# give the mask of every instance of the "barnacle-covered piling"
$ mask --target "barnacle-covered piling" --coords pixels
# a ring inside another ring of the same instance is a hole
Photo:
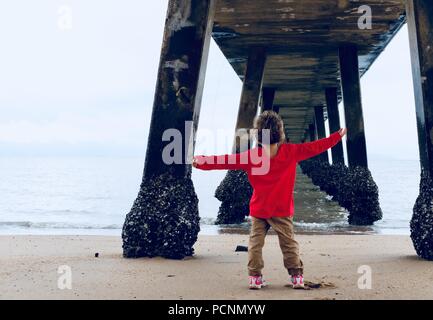
[[[200,228],[199,224],[198,199],[195,193],[193,184],[190,178],[176,179],[167,173],[154,179],[144,179],[139,194],[126,218],[122,231],[124,256],[128,258],[161,256],[166,258],[179,259],[192,255],[194,251],[193,246],[196,241]]]
[[[410,223],[411,238],[415,249],[418,255],[423,258],[429,260],[433,260],[433,182],[427,171],[423,170],[421,175],[420,192],[413,209],[413,216]]]
[[[410,224],[411,232],[411,237],[417,254],[424,259],[433,260],[433,184],[432,180],[433,174],[433,61],[432,57],[433,37],[433,2],[429,0],[406,0],[407,21],[411,51],[413,78],[415,93],[416,116],[418,127],[418,135],[420,156],[421,172],[420,193],[413,209],[413,217]]]
[[[352,225],[371,225],[376,221],[382,219],[382,213],[379,202],[378,188],[368,168],[358,166],[354,168],[349,168],[341,164],[331,165],[316,158],[304,161],[300,164],[304,174],[306,174],[312,179],[313,183],[332,196],[334,201],[337,201],[340,205],[348,210],[349,214],[348,222]]]
[[[254,119],[257,114],[259,102],[262,90],[262,85],[265,69],[265,65],[267,56],[265,48],[260,47],[255,47],[250,50],[243,85],[236,126],[236,132],[232,150],[233,154],[245,151],[252,146],[252,136],[250,132],[254,125]],[[217,224],[233,224],[243,222],[249,214],[249,203],[252,193],[252,188],[248,180],[247,173],[240,171],[228,171],[226,176],[218,187],[215,193],[215,197],[222,202],[218,212]],[[273,103],[273,95],[265,97],[266,103],[270,107]]]
[[[229,170],[226,176],[218,187],[215,193],[216,198],[221,201],[221,206],[220,206],[217,219],[215,224],[235,224],[244,222],[246,217],[249,215],[249,204],[252,194],[252,188],[248,180],[247,174],[243,171],[237,170]]]
[[[195,135],[198,123],[206,66],[214,15],[215,0],[169,0],[162,48],[147,148],[144,174],[139,194],[126,218],[123,228],[123,255],[128,258],[163,256],[167,258],[179,259],[194,254],[193,246],[197,239],[199,224],[198,201],[191,178],[191,166],[188,161],[194,147]]]

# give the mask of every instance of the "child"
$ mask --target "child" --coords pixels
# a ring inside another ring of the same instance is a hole
[[[249,289],[259,289],[266,285],[262,275],[264,264],[262,256],[262,250],[268,229],[272,227],[278,235],[280,247],[284,257],[284,265],[291,277],[289,285],[296,289],[304,287],[303,274],[303,264],[299,256],[299,246],[294,237],[293,221],[294,209],[293,195],[297,163],[317,155],[336,145],[346,133],[347,129],[341,129],[327,138],[312,142],[299,144],[284,143],[285,139],[283,122],[279,115],[272,111],[264,111],[255,121],[256,136],[258,147],[239,154],[206,157],[202,156],[194,157],[193,167],[204,170],[222,169],[235,170],[244,170],[248,174],[248,178],[253,188],[253,193],[250,203],[250,213],[252,224],[250,232],[248,256]],[[254,169],[268,161],[268,170],[264,173],[254,174]],[[261,162],[257,161],[257,157],[262,157]],[[265,131],[268,135],[265,140]]]

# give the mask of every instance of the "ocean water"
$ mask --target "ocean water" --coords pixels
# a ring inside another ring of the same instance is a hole
[[[15,157],[1,157],[0,162],[0,234],[77,234],[120,235],[124,218],[136,197],[141,179],[144,162],[142,158],[103,158],[45,157],[37,158]],[[298,172],[295,194],[296,217],[294,222],[298,232],[337,233],[367,233],[408,234],[412,208],[418,194],[419,174],[419,161],[370,159],[371,170],[380,190],[380,198],[384,219],[372,227],[356,228],[347,225],[347,212],[339,207],[331,198],[312,185],[308,178]],[[214,234],[232,232],[247,232],[248,225],[217,227],[212,224],[218,213],[219,201],[213,197],[215,189],[224,176],[226,171],[206,172],[194,171],[193,179],[199,199],[200,213],[202,220],[201,233],[206,234]]]

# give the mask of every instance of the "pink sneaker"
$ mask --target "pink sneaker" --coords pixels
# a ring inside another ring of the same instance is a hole
[[[263,278],[263,276],[249,276],[249,289],[260,289],[267,286],[266,282]]]
[[[303,275],[298,275],[294,276],[291,276],[291,278],[289,282],[289,286],[293,288],[294,289],[304,289],[304,280]]]

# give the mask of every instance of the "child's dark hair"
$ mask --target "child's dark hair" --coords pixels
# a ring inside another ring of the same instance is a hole
[[[256,130],[256,135],[258,143],[270,143],[268,144],[282,143],[285,141],[284,126],[283,122],[280,116],[276,112],[272,111],[265,111],[259,115],[255,120],[254,127]],[[269,130],[270,137],[270,141],[262,141],[263,137],[263,130],[267,130],[265,129]]]

